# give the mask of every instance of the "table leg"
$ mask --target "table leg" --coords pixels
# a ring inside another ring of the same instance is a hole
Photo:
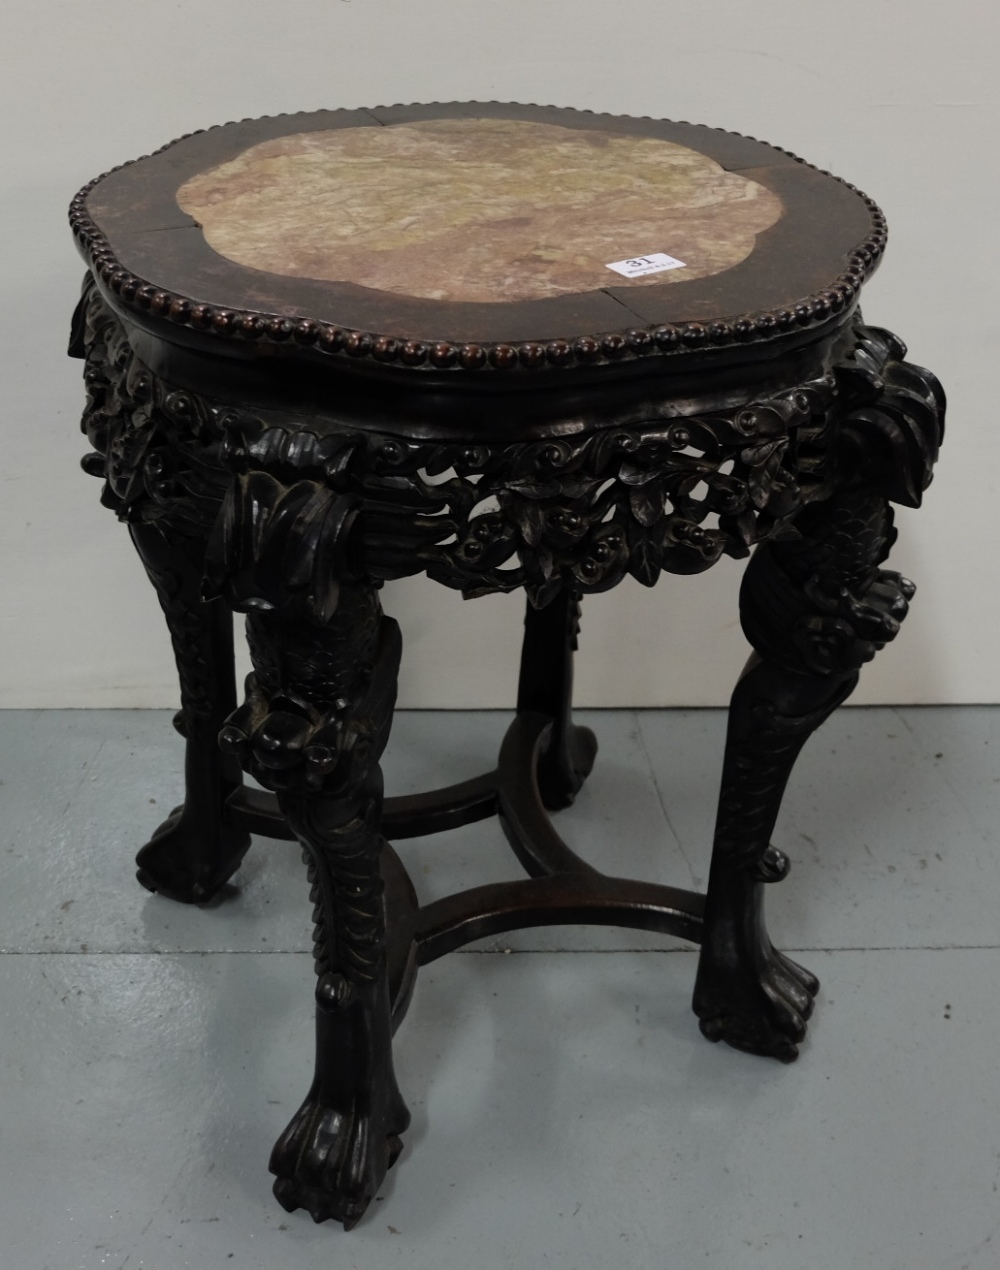
[[[248,834],[224,825],[224,802],[243,779],[239,763],[218,753],[216,735],[235,703],[231,613],[220,603],[201,603],[203,564],[210,531],[228,485],[228,473],[219,466],[220,431],[212,409],[193,394],[174,390],[154,376],[133,352],[126,331],[89,279],[75,313],[71,352],[86,359],[87,402],[81,423],[95,449],[83,459],[84,470],[105,481],[101,501],[129,525],[131,536],[156,591],[170,631],[180,680],[182,710],[174,721],[186,739],[185,800],[158,829],[137,856],[139,880],[150,889],[182,902],[204,902],[212,897],[237,868],[251,841]]]
[[[243,780],[239,761],[220,752],[217,739],[221,727],[236,705],[232,613],[220,600],[204,604],[200,599],[204,544],[159,525],[135,523],[130,526],[131,536],[156,591],[171,635],[181,688],[181,710],[174,722],[185,739],[185,799],[137,854],[138,880],[149,889],[183,902],[205,902],[213,896],[235,871],[250,845],[249,834],[227,827],[222,820],[225,800]]]
[[[276,791],[283,814],[303,845],[314,904],[317,1026],[315,1079],[305,1101],[274,1148],[270,1167],[276,1175],[275,1195],[288,1211],[305,1206],[317,1221],[333,1217],[350,1229],[363,1215],[401,1149],[400,1136],[410,1121],[393,1073],[383,882],[380,874],[382,782],[379,760],[391,726],[400,653],[399,626],[382,614],[373,585],[342,584],[335,612],[324,621],[291,618],[274,612],[252,613],[247,626],[256,673],[248,679],[247,698],[223,733],[223,746],[240,756],[256,780]]]
[[[763,887],[785,877],[790,862],[769,843],[784,790],[796,757],[809,736],[855,688],[859,667],[896,634],[914,589],[903,577],[879,568],[895,536],[889,503],[875,491],[853,488],[805,511],[796,522],[803,538],[759,548],[746,571],[741,598],[742,625],[755,650],[732,699],[694,1005],[704,1035],[743,1050],[791,1062],[797,1055],[818,986],[816,978],[772,947],[763,919]]]
[[[537,776],[543,804],[552,811],[570,805],[592,768],[597,748],[596,740],[590,729],[574,725],[571,720],[573,665],[580,619],[580,596],[563,590],[541,610],[528,603],[526,607],[517,704],[518,713],[541,713],[553,718],[553,726],[547,746],[538,763]]]

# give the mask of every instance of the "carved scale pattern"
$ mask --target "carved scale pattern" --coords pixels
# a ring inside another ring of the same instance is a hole
[[[371,586],[346,586],[343,601],[325,625],[250,608],[247,628],[256,672],[248,678],[245,703],[231,716],[220,739],[224,749],[237,755],[258,782],[277,792],[288,821],[305,844],[314,912],[314,954],[319,981],[317,991],[325,1004],[344,1004],[353,987],[377,980],[384,952],[383,886],[378,866],[383,840],[378,830],[381,790],[378,761],[391,725],[400,642],[397,625],[383,616]]]
[[[770,702],[761,702],[753,707],[753,731],[748,739],[728,746],[719,802],[712,858],[747,871],[759,882],[774,882],[784,879],[790,866],[787,857],[770,844],[777,808],[795,758],[809,737],[849,694],[857,679],[852,678],[819,709],[802,715],[779,713]]]
[[[323,840],[325,848],[321,859],[308,851],[303,851],[313,908],[313,955],[318,978],[317,995],[327,1004],[344,1004],[351,987],[375,982],[383,966],[385,937],[384,890],[377,867],[383,839],[377,833],[377,817],[356,818],[341,829],[335,838],[328,834]]]

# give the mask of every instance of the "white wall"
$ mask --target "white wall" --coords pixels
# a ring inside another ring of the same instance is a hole
[[[243,116],[322,107],[458,99],[520,100],[701,121],[764,137],[844,176],[876,197],[890,218],[889,256],[866,291],[865,316],[902,334],[915,361],[932,366],[950,391],[950,430],[939,472],[922,512],[904,512],[894,564],[920,585],[915,608],[898,641],[870,666],[855,701],[950,702],[1000,700],[994,501],[1000,433],[988,384],[998,345],[998,9],[992,0],[620,0],[615,5],[588,0],[121,0],[6,0],[2,27],[3,213],[2,571],[4,604],[0,620],[0,705],[15,706],[170,706],[176,699],[169,648],[155,600],[121,526],[97,503],[98,485],[79,471],[80,365],[64,357],[67,326],[82,270],[64,221],[67,200],[91,176],[194,128]],[[723,703],[746,652],[736,619],[737,566],[724,561],[708,576],[666,579],[652,592],[631,584],[587,601],[578,676],[578,700],[592,705]],[[402,700],[409,705],[506,705],[512,701],[521,600],[507,596],[470,602],[422,580],[386,587],[386,608],[401,620],[407,645]]]

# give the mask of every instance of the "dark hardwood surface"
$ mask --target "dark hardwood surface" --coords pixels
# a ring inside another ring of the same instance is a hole
[[[869,198],[776,148],[701,126],[529,106],[472,103],[325,112],[246,121],[195,134],[93,182],[73,202],[70,219],[89,268],[69,350],[86,361],[85,470],[104,481],[102,500],[128,527],[170,629],[182,689],[178,727],[186,739],[185,799],[138,852],[139,881],[175,901],[205,904],[237,870],[254,833],[302,843],[314,910],[317,1034],[314,1084],[271,1155],[279,1202],[352,1227],[363,1215],[400,1152],[409,1117],[393,1072],[392,1035],[408,1005],[418,967],[473,939],[538,923],[597,922],[670,932],[702,945],[692,1004],[705,1037],[786,1062],[797,1057],[819,982],[770,943],[762,895],[790,866],[770,841],[787,779],[807,738],[851,694],[863,665],[897,636],[915,587],[884,564],[896,536],[891,503],[919,507],[944,429],[944,395],[933,374],[909,363],[901,340],[861,320],[858,294],[885,246],[885,221]],[[742,261],[706,277],[495,304],[436,301],[347,284],[281,276],[234,263],[213,250],[174,197],[185,180],[264,141],[301,133],[356,129],[366,134],[423,119],[507,119],[680,143],[777,195],[782,213]],[[572,670],[582,595],[708,569],[724,555],[748,560],[739,615],[753,652],[732,697],[707,895],[599,874],[557,834],[549,815],[572,802],[596,760],[595,736],[571,722]],[[384,799],[379,759],[391,726],[402,640],[378,600],[382,581],[417,574],[472,595],[523,588],[528,599],[515,715],[493,773],[424,795]],[[526,876],[421,906],[390,840],[457,827],[496,814]],[[254,670],[239,701],[233,669],[232,611],[245,613]],[[243,786],[244,771],[268,792]]]
[[[699,125],[601,115],[558,108],[470,103],[357,111],[326,111],[234,123],[197,133],[98,179],[76,198],[71,215],[79,244],[113,303],[167,339],[172,325],[220,343],[244,341],[260,352],[306,348],[351,363],[425,371],[521,371],[581,366],[682,355],[692,350],[768,343],[803,329],[822,331],[848,307],[880,258],[885,239],[885,221],[872,201],[841,181],[763,142]],[[776,192],[786,213],[760,236],[749,258],[713,277],[630,288],[608,284],[586,292],[511,303],[459,303],[381,292],[352,284],[279,276],[233,263],[210,248],[194,219],[179,209],[175,194],[186,180],[266,140],[312,131],[380,128],[432,118],[520,118],[576,130],[660,139],[684,145]]]

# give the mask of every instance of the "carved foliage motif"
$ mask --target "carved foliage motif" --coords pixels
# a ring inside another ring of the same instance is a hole
[[[137,360],[119,323],[91,283],[79,307],[89,400],[82,423],[97,450],[84,465],[105,480],[104,501],[126,520],[158,524],[196,552],[215,523],[206,569],[206,595],[224,595],[238,610],[300,610],[325,623],[337,609],[340,585],[362,577],[389,578],[422,572],[469,595],[524,587],[537,606],[565,587],[579,593],[607,590],[628,574],[651,586],[662,570],[693,574],[726,554],[738,558],[794,521],[800,537],[775,548],[798,593],[793,623],[766,620],[778,607],[748,604],[747,631],[753,643],[814,673],[844,672],[866,660],[894,634],[913,588],[878,569],[894,536],[887,499],[915,506],[929,481],[941,436],[944,400],[934,376],[906,363],[904,346],[886,332],[856,324],[854,347],[829,373],[790,391],[730,411],[513,444],[426,442],[344,430],[320,434],[310,425],[226,408],[162,383]],[[180,581],[147,560],[189,671],[189,698],[205,697],[194,662],[197,614],[180,597]]]
[[[207,533],[219,510],[229,477],[217,460],[221,436],[211,409],[192,394],[171,390],[148,371],[132,352],[125,332],[91,281],[85,288],[75,316],[72,352],[85,358],[86,404],[81,426],[96,450],[82,460],[85,471],[105,481],[101,502],[139,530],[133,536],[167,619],[179,673],[182,709],[176,723],[185,736],[194,736],[213,716],[217,687],[207,653],[211,640],[211,619],[197,602]],[[158,540],[141,528],[154,525],[162,534]]]
[[[218,530],[210,565],[215,584],[242,607],[266,607],[298,597],[317,615],[336,604],[329,563],[348,576],[396,577],[422,572],[471,596],[523,587],[539,607],[564,587],[583,594],[610,589],[628,574],[651,586],[662,571],[696,574],[726,554],[739,558],[818,494],[826,479],[836,381],[832,373],[787,393],[733,411],[510,445],[427,443],[362,434],[321,435],[233,412],[221,419],[229,434],[221,457],[239,474]],[[280,559],[288,561],[292,539],[310,540],[309,565],[279,572],[272,566]],[[253,588],[232,582],[252,564]]]
[[[167,521],[173,530],[203,537],[213,522],[229,480],[218,459],[222,435],[216,411],[195,394],[172,389],[151,373],[133,353],[124,329],[91,281],[81,298],[76,321],[78,338],[73,349],[86,357],[85,380],[87,399],[81,426],[96,450],[82,461],[85,471],[106,481],[102,499],[123,521]]]
[[[251,608],[301,600],[317,615],[336,605],[335,575],[389,578],[422,572],[471,596],[523,587],[539,607],[564,586],[580,594],[610,589],[628,574],[651,586],[662,571],[695,574],[725,555],[739,558],[792,520],[806,505],[830,494],[835,469],[871,469],[889,498],[915,506],[936,456],[941,403],[933,377],[902,361],[904,349],[890,335],[858,325],[856,347],[833,371],[793,390],[734,410],[508,445],[428,443],[368,434],[329,433],[235,412],[221,416],[228,435],[221,457],[238,472],[212,559],[220,588],[252,564],[253,585],[234,585],[233,601]],[[291,543],[310,543],[306,556],[295,556]]]

